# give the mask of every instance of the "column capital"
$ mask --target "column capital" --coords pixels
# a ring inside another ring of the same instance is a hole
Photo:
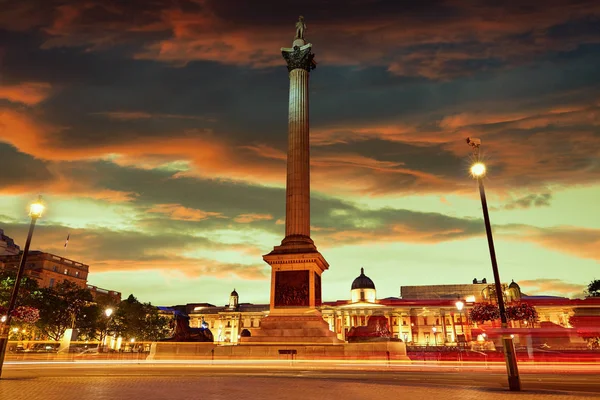
[[[309,72],[316,68],[316,62],[314,59],[314,55],[311,51],[312,44],[309,43],[301,47],[296,45],[292,48],[281,48],[282,55],[285,60],[287,64],[288,70],[290,72],[295,69],[303,69]]]

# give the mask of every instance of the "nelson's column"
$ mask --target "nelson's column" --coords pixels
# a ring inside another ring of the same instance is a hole
[[[319,252],[310,236],[310,165],[309,142],[309,74],[316,66],[311,43],[307,43],[304,37],[306,26],[302,16],[296,24],[296,34],[292,48],[281,48],[282,55],[287,63],[290,82],[289,105],[285,236],[281,244],[262,258],[272,267],[271,280],[270,311],[268,316],[261,321],[261,329],[254,334],[250,341],[267,342],[302,342],[335,343],[339,342],[334,332],[329,330],[329,326],[323,319],[316,307],[321,305],[321,275],[330,266]]]

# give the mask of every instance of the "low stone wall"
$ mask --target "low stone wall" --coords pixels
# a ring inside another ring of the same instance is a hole
[[[277,344],[245,344],[221,346],[211,343],[181,343],[159,342],[152,345],[148,360],[178,360],[261,359],[287,359],[310,360],[342,359],[353,360],[409,360],[406,353],[406,348],[404,342],[349,343],[327,345]]]

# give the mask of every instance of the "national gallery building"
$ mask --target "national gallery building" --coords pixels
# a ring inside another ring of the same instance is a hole
[[[384,315],[394,336],[411,345],[449,345],[479,340],[491,326],[478,325],[469,320],[468,315],[474,304],[492,302],[496,295],[493,283],[475,279],[469,284],[418,286],[404,286],[400,288],[401,297],[377,298],[375,284],[361,269],[361,273],[352,283],[350,289],[350,299],[323,303],[317,307],[330,330],[336,333],[339,339],[346,341],[348,332],[352,327],[365,326],[370,315]],[[170,307],[184,312],[190,316],[190,327],[199,327],[203,324],[212,330],[216,344],[237,344],[246,336],[252,336],[261,326],[261,320],[269,314],[270,304],[259,304],[239,303],[239,293],[235,290],[230,294],[228,306],[217,306],[206,303],[192,303]],[[574,299],[550,296],[528,296],[522,293],[518,283],[502,284],[506,303],[523,302],[535,307],[540,318],[532,327],[511,321],[512,327],[532,330],[543,328],[558,331],[577,340],[575,331],[569,323],[569,317],[580,314],[587,315],[591,314],[600,316],[600,298]]]

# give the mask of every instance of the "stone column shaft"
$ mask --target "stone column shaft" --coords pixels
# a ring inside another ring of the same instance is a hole
[[[308,92],[309,82],[309,73],[306,69],[296,68],[289,73],[290,81],[289,104],[288,140],[287,175],[286,198],[286,237],[310,237],[310,165]]]

